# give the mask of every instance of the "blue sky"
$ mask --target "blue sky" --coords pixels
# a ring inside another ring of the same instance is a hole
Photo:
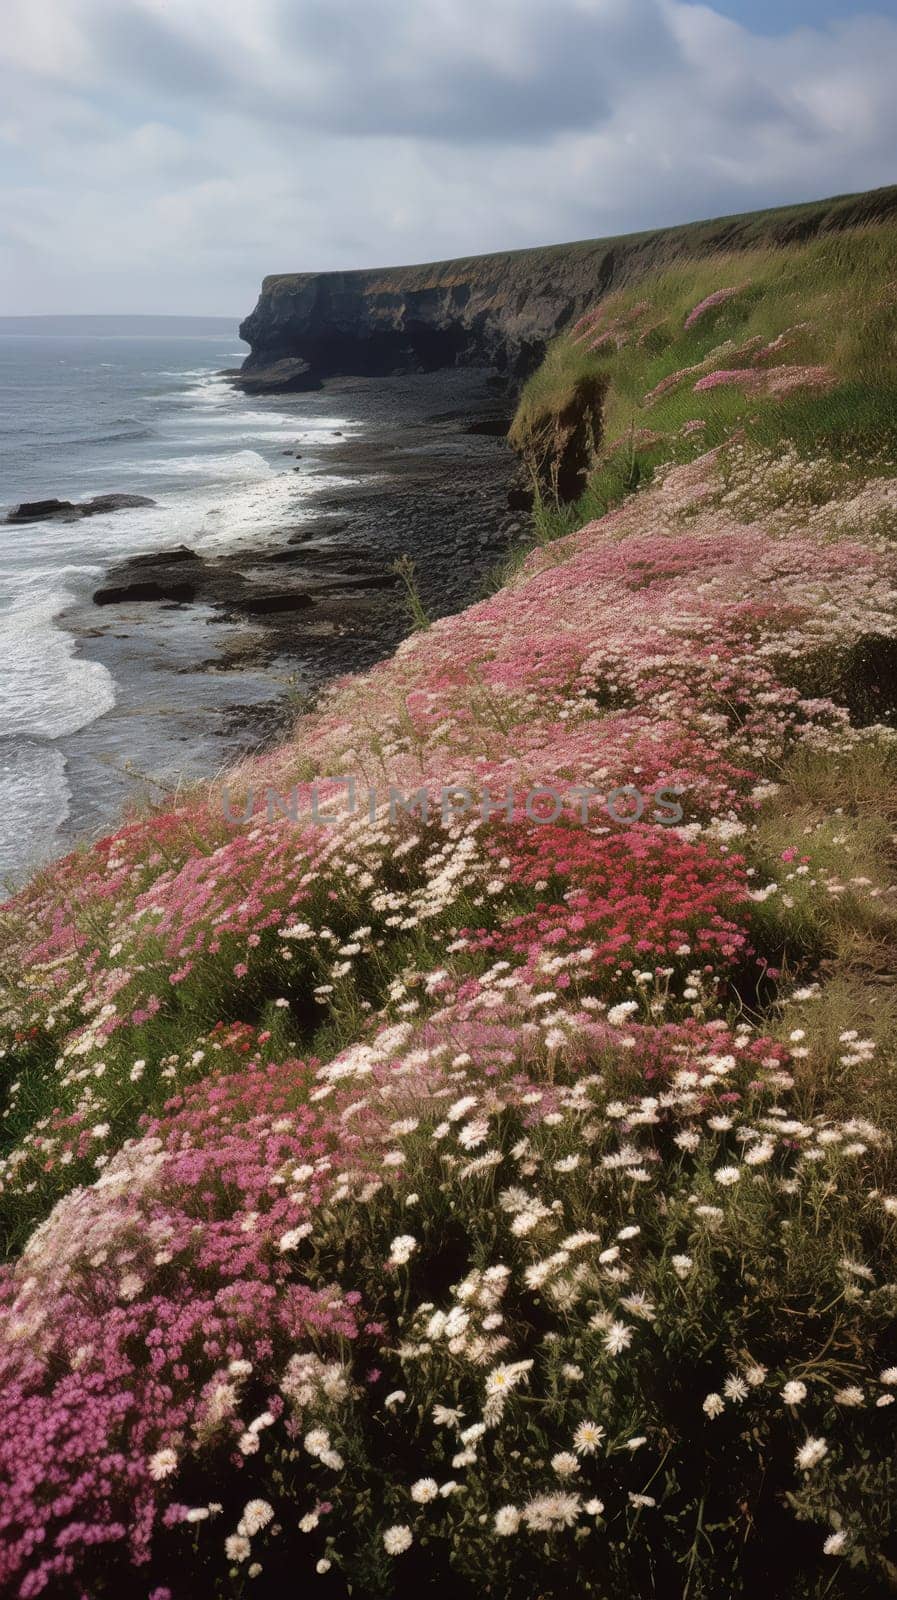
[[[862,0],[719,0],[713,8],[755,32],[781,34],[800,26],[822,26],[831,21],[842,20],[875,13],[890,18],[897,16],[897,0],[881,0],[877,3],[866,3]]]
[[[897,0],[861,5],[830,0],[343,0],[4,0],[0,40],[0,313],[83,312],[246,313],[266,272],[392,264],[623,232],[897,182]]]

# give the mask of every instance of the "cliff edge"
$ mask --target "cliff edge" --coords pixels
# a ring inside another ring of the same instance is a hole
[[[257,305],[241,325],[240,335],[252,347],[236,381],[251,390],[312,388],[327,376],[379,375],[465,365],[490,366],[517,385],[538,366],[550,341],[605,293],[661,267],[716,252],[800,243],[817,235],[897,215],[897,185],[860,194],[616,237],[471,257],[413,266],[342,271],[275,274],[265,278]]]

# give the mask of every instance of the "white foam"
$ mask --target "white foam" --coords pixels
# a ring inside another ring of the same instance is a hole
[[[10,883],[27,869],[58,853],[57,831],[69,815],[69,788],[66,777],[66,761],[58,749],[30,741],[0,740],[0,884]]]
[[[0,682],[0,735],[30,738],[58,739],[88,725],[115,703],[113,678],[102,664],[78,657],[74,638],[54,625],[55,617],[74,597],[64,589],[40,596],[36,587],[31,586],[0,613],[0,653],[5,667]]]

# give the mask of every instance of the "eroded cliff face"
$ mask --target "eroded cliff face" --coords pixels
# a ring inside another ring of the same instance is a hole
[[[490,366],[517,384],[539,365],[549,341],[611,289],[676,260],[712,253],[803,241],[812,236],[897,214],[897,186],[860,195],[626,236],[407,267],[266,276],[256,308],[241,326],[241,335],[252,347],[238,380],[248,388],[306,388],[335,375],[381,375],[462,365]]]

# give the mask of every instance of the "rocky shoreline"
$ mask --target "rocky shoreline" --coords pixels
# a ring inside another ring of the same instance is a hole
[[[116,681],[116,707],[63,744],[69,767],[90,802],[73,808],[72,834],[91,832],[114,807],[134,797],[136,784],[150,796],[183,776],[207,775],[229,760],[283,738],[297,715],[332,678],[363,670],[393,651],[410,627],[395,561],[410,557],[423,605],[432,618],[462,609],[484,594],[490,573],[528,529],[525,511],[508,509],[519,500],[519,467],[505,440],[508,414],[487,373],[466,371],[371,380],[345,379],[327,383],[327,403],[358,428],[354,435],[335,433],[324,456],[299,466],[296,517],[249,544],[218,551],[182,544],[129,557],[108,567],[98,585],[58,618],[85,657],[104,663]],[[297,446],[284,451],[284,472],[293,472],[302,453]]]

